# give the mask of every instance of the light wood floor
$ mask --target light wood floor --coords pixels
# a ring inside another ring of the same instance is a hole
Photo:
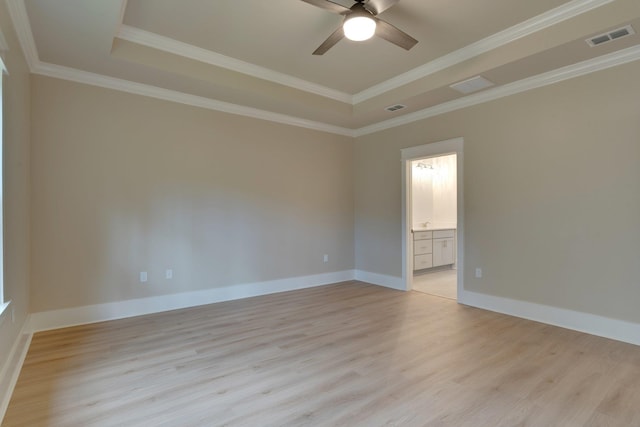
[[[640,426],[640,347],[459,305],[453,301],[416,292],[404,293],[354,282],[35,334],[2,426],[303,426],[452,426],[459,427],[562,426]]]
[[[414,275],[412,289],[416,291],[447,298],[455,300],[457,299],[457,271],[449,268],[433,271],[423,272]]]

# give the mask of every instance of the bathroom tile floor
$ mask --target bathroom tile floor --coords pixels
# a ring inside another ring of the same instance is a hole
[[[457,300],[457,270],[451,269],[431,271],[422,273],[414,274],[413,283],[413,290],[416,291],[441,297]]]

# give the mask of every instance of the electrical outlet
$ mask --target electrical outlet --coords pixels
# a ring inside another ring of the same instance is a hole
[[[323,258],[323,262],[326,263],[329,261],[329,257],[328,254],[324,254]]]
[[[482,269],[480,268],[476,268],[475,271],[475,277],[478,278],[482,278]]]
[[[171,269],[167,269],[165,273],[165,278],[169,280],[173,278],[173,270]]]
[[[140,272],[140,274],[139,279],[141,283],[147,282],[148,278],[147,272]]]

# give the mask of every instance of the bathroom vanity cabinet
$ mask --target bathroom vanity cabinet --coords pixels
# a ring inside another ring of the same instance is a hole
[[[414,270],[419,270],[446,265],[451,265],[455,264],[456,257],[455,242],[456,229],[437,229],[433,230],[413,230],[414,266]]]

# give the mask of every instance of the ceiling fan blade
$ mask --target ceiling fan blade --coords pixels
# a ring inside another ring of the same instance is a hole
[[[344,38],[344,31],[341,25],[337,30],[328,37],[313,53],[313,55],[322,55],[328,51],[332,47]]]
[[[399,2],[399,0],[369,0],[366,4],[367,8],[376,15],[381,13],[393,6]]]
[[[315,6],[329,11],[338,14],[345,14],[351,11],[350,9],[329,0],[302,0],[302,1]]]
[[[380,19],[376,19],[377,23],[376,30],[376,36],[384,39],[396,45],[405,49],[405,50],[409,50],[418,43],[418,41],[404,32],[392,25]]]

